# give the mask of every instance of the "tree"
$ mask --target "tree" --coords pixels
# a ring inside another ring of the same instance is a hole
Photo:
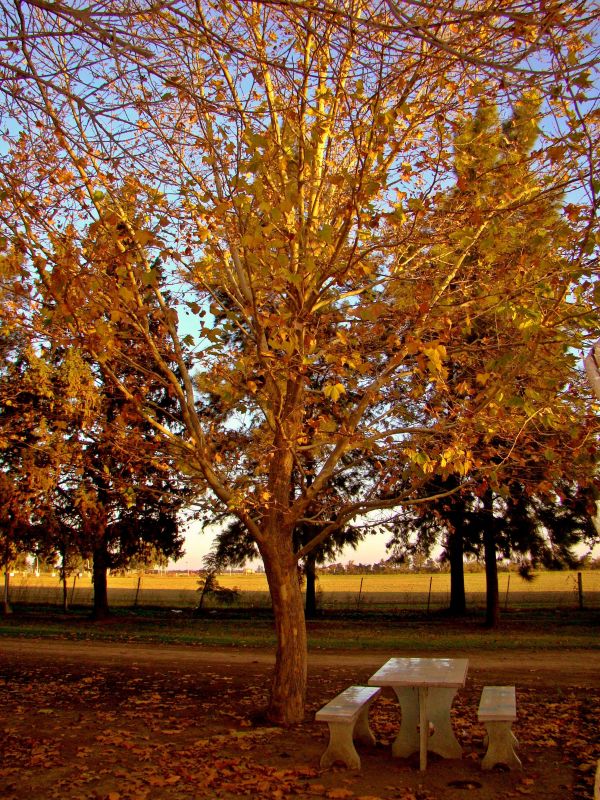
[[[483,386],[488,399],[510,390],[509,408],[522,409],[532,422],[516,447],[512,434],[503,434],[503,424],[495,425],[492,437],[483,432],[473,441],[473,459],[488,462],[484,483],[475,489],[484,506],[476,512],[488,520],[482,529],[488,588],[486,617],[489,626],[497,624],[499,613],[496,558],[497,538],[505,526],[494,514],[494,492],[510,496],[507,486],[520,482],[528,495],[540,491],[544,496],[552,482],[580,479],[584,485],[594,480],[596,452],[594,443],[584,444],[594,426],[585,410],[586,392],[573,393],[574,386],[582,387],[570,342],[576,333],[566,319],[560,334],[552,318],[556,308],[551,292],[536,292],[534,287],[555,285],[569,273],[568,221],[559,214],[560,185],[551,191],[532,168],[536,156],[532,149],[539,134],[536,119],[539,100],[528,93],[516,104],[512,117],[500,126],[496,109],[484,101],[470,120],[466,120],[455,141],[456,188],[449,193],[454,212],[466,214],[459,235],[470,237],[488,215],[484,239],[474,235],[461,280],[447,288],[467,305],[475,300],[478,317],[472,320],[470,310],[462,323],[462,354],[453,359],[447,379],[452,388],[453,401],[441,405],[445,414],[452,414],[452,403],[463,393],[474,394],[473,386]],[[446,520],[455,515],[449,551],[456,572],[462,559],[463,532],[457,535],[457,525],[472,517],[467,494],[445,504]],[[501,337],[509,337],[522,354],[512,361],[510,385],[493,386],[497,361],[494,352]],[[564,434],[573,420],[588,421],[577,428],[582,447],[572,451]],[[502,265],[511,260],[520,264],[517,275],[504,270],[520,288],[502,287]],[[464,281],[470,268],[483,285],[473,291]],[[458,575],[454,608],[462,610],[460,579]],[[542,402],[545,395],[547,406],[527,409],[533,396]],[[505,305],[511,313],[496,315],[496,309]],[[460,337],[453,336],[453,348],[460,346]],[[504,203],[508,213],[497,214]],[[493,315],[485,313],[491,303]],[[488,409],[494,414],[493,401]]]
[[[175,491],[164,462],[157,466],[158,440],[127,419],[126,403],[104,391],[74,348],[47,350],[41,347],[34,353],[28,345],[20,360],[18,373],[12,369],[10,377],[12,397],[1,422],[11,430],[12,448],[6,445],[3,452],[5,462],[10,456],[13,473],[18,470],[17,481],[5,482],[5,504],[7,541],[29,552],[60,553],[64,588],[70,562],[75,555],[92,556],[94,568],[94,615],[99,618],[108,612],[106,573],[109,567],[122,567],[153,545],[168,556],[180,555],[182,539],[178,531],[177,515],[185,495]],[[20,427],[15,431],[14,418],[20,419]]]
[[[423,302],[442,285],[448,330],[440,332],[429,352],[441,359],[437,382],[423,399],[431,413],[450,422],[476,399],[478,421],[469,444],[472,463],[480,468],[473,474],[449,474],[434,478],[432,491],[457,492],[430,505],[420,522],[426,533],[425,547],[431,547],[431,526],[446,525],[446,552],[451,564],[451,610],[464,614],[463,548],[483,545],[488,583],[487,624],[496,625],[499,614],[496,559],[498,549],[511,550],[498,539],[505,527],[494,513],[494,496],[510,497],[509,485],[522,485],[527,495],[547,496],[550,486],[580,479],[583,486],[594,481],[596,457],[593,421],[586,412],[587,394],[583,389],[572,346],[580,333],[567,319],[557,320],[554,291],[571,271],[569,219],[560,215],[561,184],[551,186],[535,167],[539,99],[528,92],[516,104],[510,117],[501,124],[496,107],[482,99],[476,112],[462,121],[454,141],[455,186],[441,195],[431,214],[432,251],[444,250],[446,263],[461,265],[457,274],[453,269],[432,278],[433,287],[422,280]],[[445,462],[455,454],[452,425],[447,425],[450,433],[442,456]],[[508,374],[503,369],[508,341],[515,350]],[[459,223],[450,238],[445,235],[449,216]],[[570,442],[574,430],[581,446],[572,449]],[[415,456],[426,461],[424,452]],[[505,396],[499,407],[495,401]]]
[[[504,442],[501,460],[535,420],[549,417],[545,395],[534,396],[515,414],[504,393],[524,356],[508,335],[511,314],[524,315],[542,297],[555,311],[537,321],[537,344],[547,337],[549,325],[562,341],[571,316],[583,312],[587,294],[573,295],[591,256],[591,204],[577,203],[563,237],[572,262],[556,262],[557,281],[524,285],[513,279],[519,264],[496,259],[485,277],[511,289],[508,302],[474,291],[476,267],[469,258],[474,245],[492,247],[499,226],[518,206],[534,209],[541,194],[554,194],[555,183],[571,186],[584,174],[593,119],[582,106],[592,48],[585,40],[591,18],[561,5],[562,14],[530,13],[525,29],[496,23],[514,18],[510,2],[481,17],[455,7],[426,6],[416,26],[396,4],[382,3],[361,15],[350,2],[338,10],[287,3],[231,3],[153,11],[136,18],[136,32],[156,55],[146,69],[142,63],[97,68],[84,58],[75,62],[96,75],[106,107],[124,109],[105,142],[88,120],[88,112],[65,89],[73,80],[70,69],[58,67],[52,86],[34,68],[46,45],[25,31],[18,45],[29,66],[34,101],[17,109],[23,123],[3,162],[2,179],[10,206],[1,219],[8,235],[22,248],[57,316],[140,416],[172,445],[180,468],[240,520],[260,549],[272,596],[278,645],[269,716],[286,724],[302,719],[306,678],[306,640],[297,562],[358,517],[405,501],[420,501],[412,476],[424,484],[432,473],[467,475],[474,467],[470,444],[481,435]],[[533,165],[541,178],[534,194],[504,202],[464,228],[465,214],[451,214],[446,191],[454,167],[450,149],[456,130],[486,92],[514,106],[526,82],[547,98],[546,120],[559,119],[560,130],[547,130]],[[480,313],[482,320],[500,319],[503,336],[477,339],[475,350],[490,349],[490,369],[454,398],[445,387],[449,358],[475,364],[478,357],[452,348],[453,334]],[[371,458],[376,476],[338,507],[329,502],[336,479]],[[177,427],[167,426],[132,375],[160,384],[177,405]],[[91,228],[113,243],[113,269],[92,257],[85,242]],[[72,40],[55,36],[56,63],[71,65]],[[294,532],[306,523],[319,533],[295,551]],[[119,199],[126,186],[136,198],[136,215]],[[38,139],[44,142],[44,164],[37,157]],[[584,67],[561,69],[574,58]],[[526,69],[537,58],[543,68]],[[465,26],[454,26],[455,11]]]
[[[476,498],[468,488],[461,488],[461,483],[469,484],[463,479],[451,474],[445,480],[433,479],[428,487],[428,493],[442,496],[438,499],[405,511],[397,517],[388,546],[392,551],[394,560],[400,563],[417,552],[428,557],[436,545],[443,545],[442,559],[450,564],[450,589],[449,612],[456,617],[466,614],[466,602],[464,572],[464,555],[478,553],[480,538],[480,528],[477,522],[477,516],[471,514],[471,507]],[[476,532],[472,530],[473,523],[478,527]]]
[[[172,466],[173,454],[168,454],[155,427],[136,414],[134,406],[115,385],[111,370],[102,359],[95,364],[85,363],[96,391],[94,413],[87,424],[70,431],[73,462],[61,480],[60,495],[53,503],[53,514],[62,509],[66,530],[77,530],[77,544],[80,551],[93,559],[94,616],[99,619],[108,613],[107,570],[125,568],[130,561],[157,551],[165,558],[181,555],[182,538],[179,532],[179,512],[187,496],[183,481],[176,477]],[[115,237],[96,223],[90,224],[81,243],[85,257],[92,266],[95,280],[103,274],[115,277],[127,269],[131,242],[127,236],[128,226],[136,223],[136,196],[125,186],[116,201],[121,212],[129,214],[130,223],[113,221]],[[118,381],[127,385],[130,396],[143,394],[146,404],[152,407],[154,423],[175,428],[172,399],[164,382],[135,374],[126,362],[118,365]],[[78,336],[69,328],[68,313],[47,284],[39,288],[44,302],[42,315],[54,343],[54,357],[60,360],[64,353],[78,349]],[[99,331],[108,319],[118,325],[120,342],[140,360],[144,357],[138,332],[114,310],[95,321]],[[51,282],[70,280],[68,259],[64,259],[64,243],[58,243]],[[167,359],[168,353],[164,345],[164,330],[157,321],[150,319],[149,326]],[[149,284],[143,284],[138,290],[150,314],[156,310]],[[100,206],[106,218],[115,218],[114,204],[105,200]],[[161,283],[160,259],[154,259],[151,280]]]
[[[510,494],[504,499],[503,525],[511,552],[521,555],[521,573],[526,577],[532,569],[540,566],[546,569],[574,569],[581,561],[574,549],[583,544],[591,548],[597,542],[598,533],[592,521],[596,514],[597,486],[579,486],[572,481],[564,480],[552,487],[552,491],[544,495],[530,495],[524,486],[516,482],[510,486]]]
[[[108,615],[107,573],[109,569],[122,569],[131,561],[156,550],[168,558],[181,555],[182,538],[179,529],[178,514],[186,496],[180,482],[175,483],[159,438],[149,426],[132,415],[127,403],[108,381],[102,382],[101,373],[89,376],[94,383],[96,399],[93,413],[84,425],[68,425],[58,412],[48,418],[48,427],[56,426],[63,434],[69,459],[57,464],[58,473],[54,491],[45,498],[45,511],[39,515],[46,524],[47,535],[60,549],[65,565],[72,550],[92,559],[93,568],[94,604],[93,616],[98,619]],[[152,387],[146,387],[150,396]]]
[[[4,573],[4,580],[2,602],[2,611],[3,615],[11,614],[10,593],[9,589],[10,579],[10,567],[15,560],[22,544],[23,532],[24,527],[21,515],[21,498],[14,485],[4,473],[0,473],[0,499],[2,510],[0,517],[0,564]]]
[[[195,612],[197,614],[201,614],[203,610],[204,602],[207,596],[212,596],[222,602],[229,604],[233,603],[237,598],[239,594],[238,590],[234,588],[223,587],[218,583],[217,576],[224,564],[218,560],[218,556],[214,552],[207,555],[205,562],[206,569],[203,575],[200,576],[198,583],[199,600]]]
[[[593,522],[596,506],[597,487],[587,481],[582,485],[562,478],[552,485],[532,482],[524,483],[514,480],[505,486],[502,494],[492,492],[488,486],[482,498],[476,494],[477,487],[466,484],[461,490],[442,499],[420,507],[420,514],[407,512],[399,518],[391,544],[396,560],[418,550],[428,553],[436,543],[444,544],[441,559],[449,561],[451,582],[449,612],[459,616],[467,612],[464,580],[464,558],[466,554],[483,558],[489,583],[486,595],[486,627],[498,626],[500,614],[498,592],[497,561],[499,557],[519,561],[519,572],[526,580],[538,566],[548,569],[574,568],[580,561],[575,549],[582,545],[592,546],[599,538]],[[441,490],[442,485],[430,486],[430,491]]]
[[[531,566],[541,563],[550,568],[572,566],[577,560],[572,548],[583,541],[593,541],[598,538],[592,522],[597,491],[590,487],[584,488],[564,482],[554,488],[554,492],[546,491],[537,496],[529,496],[528,487],[513,482],[506,497],[497,497],[489,488],[481,501],[480,523],[486,570],[486,625],[492,628],[498,626],[500,614],[498,591],[497,554],[509,558],[515,553],[528,560],[522,562],[521,573],[525,579],[531,574]]]
[[[43,455],[44,447],[50,443],[50,450],[55,450],[56,442],[49,442],[48,432],[39,413],[40,389],[46,386],[46,377],[43,365],[37,358],[26,327],[19,324],[19,320],[26,320],[31,308],[28,296],[20,280],[21,254],[6,242],[0,244],[0,395],[0,564],[4,571],[3,611],[10,614],[9,587],[9,574],[11,566],[20,554],[29,550],[30,538],[29,533],[33,514],[41,495],[48,487],[52,479],[48,472],[49,461]]]
[[[182,542],[177,514],[186,496],[181,481],[173,482],[169,461],[153,428],[137,418],[99,365],[93,366],[86,360],[58,313],[52,314],[52,301],[44,305],[42,294],[32,303],[7,256],[4,260],[6,307],[11,320],[3,326],[4,369],[0,381],[2,445],[2,465],[14,476],[5,480],[6,540],[5,552],[14,555],[19,547],[60,554],[64,604],[66,609],[66,578],[70,569],[69,562],[76,556],[92,557],[94,568],[94,615],[99,618],[108,612],[107,569],[121,567],[155,547],[166,557],[180,555]],[[164,418],[170,413],[167,394],[147,381],[136,389],[144,392]],[[89,253],[99,257],[95,246],[102,247],[102,241],[85,241]],[[59,249],[56,255],[59,260],[65,253]],[[18,300],[10,299],[16,288]]]

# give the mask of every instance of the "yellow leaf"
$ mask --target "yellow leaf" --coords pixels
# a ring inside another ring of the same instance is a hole
[[[153,237],[152,232],[145,230],[135,230],[134,234],[136,241],[142,246],[148,244]]]
[[[340,396],[346,392],[345,387],[340,383],[336,383],[335,385],[331,384],[326,384],[323,389],[323,394],[334,402],[338,400]]]
[[[430,369],[435,372],[442,372],[443,368],[443,362],[446,358],[447,354],[445,346],[441,345],[434,345],[436,346],[424,348],[424,354],[428,357]]]

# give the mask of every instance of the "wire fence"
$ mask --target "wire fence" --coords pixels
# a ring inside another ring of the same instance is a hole
[[[324,610],[368,610],[375,611],[414,610],[439,611],[450,605],[450,575],[443,573],[432,575],[403,575],[393,576],[371,575],[324,575],[317,585],[317,606]],[[501,573],[499,577],[499,600],[503,609],[552,608],[600,609],[600,570],[572,573],[543,573],[531,583],[525,582],[515,573]],[[151,574],[145,575],[111,576],[109,580],[109,604],[115,608],[156,607],[178,609],[193,609],[198,605],[199,597],[196,575],[161,576]],[[63,606],[63,587],[56,576],[39,576],[24,574],[11,577],[10,599],[13,604]],[[271,606],[264,576],[232,575],[219,576],[219,584],[238,590],[231,605],[246,609],[263,609]],[[71,576],[67,584],[67,601],[70,606],[91,607],[93,603],[93,590],[90,575]],[[466,606],[473,610],[485,607],[486,597],[484,575],[466,575]],[[211,594],[203,599],[203,608],[219,608],[223,604]]]

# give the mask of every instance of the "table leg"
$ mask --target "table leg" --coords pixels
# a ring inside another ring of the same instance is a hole
[[[420,771],[425,771],[427,766],[427,756],[429,733],[428,708],[428,687],[419,687],[419,735],[419,746],[420,760],[419,765]]]
[[[450,713],[451,705],[457,690],[452,688],[430,687],[427,703],[427,719],[433,724],[434,730],[428,742],[428,749],[446,758],[462,758],[462,749],[452,729]]]
[[[452,729],[450,713],[452,702],[457,690],[452,688],[431,687],[418,689],[411,687],[394,687],[401,709],[401,725],[400,730],[392,746],[392,756],[406,758],[416,752],[420,752],[420,764],[426,763],[428,749],[446,758],[462,758],[462,749]],[[433,725],[433,732],[430,736],[430,725]]]
[[[411,687],[393,687],[401,709],[401,723],[400,730],[392,746],[392,755],[395,757],[407,757],[420,750],[420,743],[418,734],[419,718],[419,702],[418,689]]]

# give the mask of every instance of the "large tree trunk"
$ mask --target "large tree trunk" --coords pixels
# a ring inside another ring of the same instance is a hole
[[[495,523],[493,513],[493,495],[489,490],[484,497],[484,507],[485,511],[483,536],[486,580],[486,610],[485,623],[486,627],[493,628],[497,627],[499,623],[500,613],[498,578],[497,562],[496,558]]]
[[[305,615],[307,619],[314,619],[317,615],[316,586],[316,557],[314,553],[310,553],[305,560],[304,572],[306,581],[305,598]]]
[[[449,610],[452,615],[457,616],[463,616],[466,612],[466,604],[464,570],[464,543],[462,529],[459,521],[455,528],[448,536],[447,545],[447,549],[450,567],[450,603]]]
[[[301,722],[304,718],[307,672],[307,644],[302,592],[298,579],[297,561],[292,550],[291,536],[282,533],[270,536],[270,541],[261,543],[260,550],[264,564],[272,602],[277,639],[276,663],[273,676],[268,714],[269,719],[276,724],[287,725]]]
[[[109,557],[104,539],[97,544],[93,552],[93,606],[92,617],[97,620],[106,618],[109,614],[107,583],[107,576],[109,564]]]

